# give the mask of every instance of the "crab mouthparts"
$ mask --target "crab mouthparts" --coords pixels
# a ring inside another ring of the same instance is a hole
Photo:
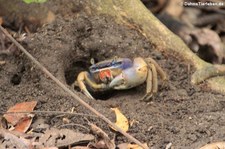
[[[101,81],[106,82],[111,80],[112,78],[112,74],[110,70],[108,69],[104,70],[103,70],[99,72],[99,77]]]
[[[109,87],[112,88],[116,88],[116,87],[121,85],[124,84],[124,78],[122,74],[120,74],[120,75],[116,77],[110,82]]]

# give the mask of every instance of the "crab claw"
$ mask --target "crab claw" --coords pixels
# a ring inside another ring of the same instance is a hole
[[[125,82],[125,80],[122,73],[116,77],[110,82],[109,86],[110,88],[119,89],[126,89]]]
[[[110,82],[109,87],[112,88],[120,90],[125,89],[129,89],[135,86],[142,84],[146,79],[147,75],[145,71],[147,70],[147,67],[145,67],[138,69],[134,68],[130,68],[125,70],[119,75],[117,76]]]
[[[79,87],[86,96],[91,99],[94,99],[94,97],[90,94],[85,85],[84,82],[87,78],[87,73],[85,72],[81,72],[78,76],[77,80],[78,84]]]

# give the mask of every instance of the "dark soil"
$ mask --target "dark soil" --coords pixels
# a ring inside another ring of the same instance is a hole
[[[133,136],[143,142],[147,142],[150,147],[155,149],[164,148],[170,141],[175,149],[182,148],[182,149],[197,148],[209,142],[221,141],[225,139],[224,113],[225,109],[225,103],[224,96],[204,90],[204,86],[201,88],[195,87],[190,84],[191,73],[187,63],[182,62],[179,58],[163,55],[137,31],[126,26],[117,24],[113,18],[105,16],[92,16],[85,14],[81,4],[74,0],[65,2],[68,6],[61,5],[62,1],[56,1],[47,3],[57,15],[56,21],[52,24],[44,26],[25,40],[23,44],[29,52],[59,79],[73,89],[70,85],[75,81],[78,73],[83,70],[87,70],[90,65],[90,59],[93,58],[97,61],[104,60],[115,56],[132,58],[140,56],[144,58],[149,57],[154,58],[169,76],[169,81],[166,86],[162,86],[162,82],[159,83],[159,91],[156,97],[147,104],[140,100],[145,93],[145,84],[129,90],[115,91],[98,96],[102,100],[91,100],[82,94],[78,88],[73,91],[81,97],[81,98],[113,121],[115,121],[114,113],[109,109],[112,107],[118,107],[129,120],[135,120],[135,122],[130,128],[128,132]],[[5,111],[11,106],[19,102],[37,100],[38,104],[35,110],[49,111],[47,110],[70,111],[74,107],[76,112],[94,115],[82,106],[74,99],[67,94],[37,68],[23,53],[10,55],[0,55],[0,60],[6,61],[6,64],[0,66],[0,94],[1,98],[0,103],[1,111]],[[87,116],[88,120],[96,124],[108,133],[112,138],[113,132],[109,129],[108,125],[97,118]],[[54,116],[45,116],[46,122],[54,126],[59,126],[63,124],[62,117],[57,118]],[[88,127],[87,122],[83,117],[76,116],[72,117],[67,117],[73,122]],[[116,139],[116,144],[129,141],[124,137],[120,134]],[[85,130],[77,126],[72,129],[83,131]],[[39,114],[37,117],[44,116]]]

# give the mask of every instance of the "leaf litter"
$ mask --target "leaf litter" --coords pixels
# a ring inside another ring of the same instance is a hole
[[[87,143],[93,140],[94,140],[94,136],[89,134],[85,134],[78,132],[74,132],[73,130],[67,129],[63,129],[51,128],[47,130],[46,130],[44,134],[40,137],[38,143],[39,143],[41,147],[55,147],[53,146],[60,147],[66,147],[70,145],[75,145],[83,143]]]
[[[3,117],[5,118],[7,125],[11,125],[15,127],[13,127],[8,130],[4,128],[1,121],[0,135],[0,139],[1,143],[0,148],[5,148],[26,149],[40,148],[43,149],[54,149],[82,144],[87,144],[94,140],[94,136],[90,134],[85,134],[68,129],[60,129],[52,127],[50,129],[48,124],[46,124],[44,120],[39,117],[36,122],[31,125],[32,120],[35,115],[33,114],[32,115],[28,112],[32,112],[37,103],[36,101],[32,101],[28,102],[19,103],[9,108],[9,110],[5,113]],[[28,133],[27,130],[31,128],[32,128]]]
[[[129,126],[129,122],[127,118],[126,118],[124,114],[122,114],[122,112],[117,108],[111,108],[111,110],[115,112],[116,116],[116,120],[115,124],[119,127],[126,132],[127,130],[128,132]],[[114,130],[115,130],[112,126],[111,128]]]
[[[14,126],[13,130],[21,132],[26,132],[29,128],[32,122],[32,120],[34,116],[34,114],[26,113],[19,113],[22,112],[32,112],[37,103],[37,101],[30,101],[32,102],[27,102],[19,103],[15,105],[12,107],[10,107],[6,114],[3,115],[3,116],[7,121],[8,123],[13,125]]]

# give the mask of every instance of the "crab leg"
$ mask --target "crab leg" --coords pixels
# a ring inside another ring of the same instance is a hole
[[[153,85],[153,77],[152,72],[149,68],[148,73],[146,81],[146,94],[148,94],[152,92],[152,87],[153,89],[152,85],[153,87],[152,83]]]
[[[95,99],[93,97],[89,92],[86,87],[84,82],[86,82],[91,88],[96,89],[105,89],[106,87],[106,85],[102,84],[97,84],[90,79],[89,80],[88,73],[89,72],[84,71],[80,73],[79,74],[77,78],[78,85],[79,87],[86,96],[91,99]]]
[[[158,89],[157,73],[156,69],[154,65],[155,64],[149,64],[148,75],[146,81],[146,92],[145,96],[140,100],[146,101],[150,101],[149,100],[155,93],[157,93]]]
[[[84,83],[85,80],[87,80],[87,72],[82,72],[80,73],[79,74],[77,78],[78,84],[78,85],[81,90],[88,98],[93,99],[94,99],[90,93],[88,91]]]
[[[163,70],[158,64],[155,60],[149,57],[150,58],[147,58],[145,59],[147,63],[152,64],[154,64],[155,67],[160,76],[163,81],[168,79],[166,74]]]
[[[157,75],[157,71],[155,65],[156,64],[150,64],[150,68],[152,72],[152,94],[153,94],[157,93],[158,89],[158,84]]]

